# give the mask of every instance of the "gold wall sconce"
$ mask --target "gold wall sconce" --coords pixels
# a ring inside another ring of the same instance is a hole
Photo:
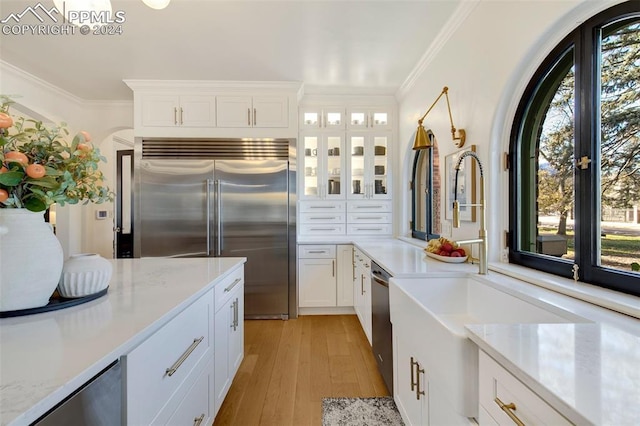
[[[451,125],[451,133],[454,144],[459,148],[463,147],[466,139],[466,133],[464,129],[456,129],[453,122],[448,94],[448,87],[444,86],[440,94],[422,117],[418,121],[418,126],[413,147],[414,150],[425,149],[431,148],[432,146],[426,131],[422,124],[425,118],[443,96],[445,96]]]

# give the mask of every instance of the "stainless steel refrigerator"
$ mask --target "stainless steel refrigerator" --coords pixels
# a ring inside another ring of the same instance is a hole
[[[136,195],[134,202],[135,225],[134,253],[136,257],[188,257],[213,256],[246,257],[245,272],[245,318],[296,318],[295,267],[295,166],[294,159],[295,141],[289,140],[144,140],[136,141],[135,191]]]

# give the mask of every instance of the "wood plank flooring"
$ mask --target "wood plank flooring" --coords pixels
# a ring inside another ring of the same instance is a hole
[[[362,397],[385,396],[389,393],[379,372],[369,344],[356,316],[352,315],[326,316],[302,316],[294,320],[245,320],[245,357],[226,398],[215,420],[214,426],[247,426],[260,425],[269,426],[304,425],[321,426],[321,402],[323,397]]]

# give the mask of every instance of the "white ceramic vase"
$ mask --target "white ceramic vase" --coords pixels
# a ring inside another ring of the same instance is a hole
[[[104,289],[108,286],[112,273],[112,266],[109,261],[97,254],[93,253],[84,253],[80,254],[71,255],[69,259],[65,261],[59,283],[58,290],[61,296],[67,298],[75,298],[87,296],[98,292]]]
[[[35,308],[47,305],[58,283],[63,265],[63,250],[49,223],[44,222],[44,212],[35,213],[23,208],[0,208],[0,312],[24,309]]]

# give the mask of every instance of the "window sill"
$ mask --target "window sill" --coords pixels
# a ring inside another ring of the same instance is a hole
[[[580,282],[576,283],[574,281],[551,274],[517,265],[493,262],[489,264],[489,270],[547,289],[602,307],[640,319],[640,298],[611,290]]]

